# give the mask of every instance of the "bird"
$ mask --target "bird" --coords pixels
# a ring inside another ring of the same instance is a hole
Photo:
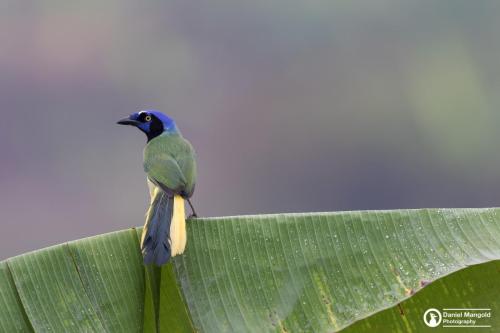
[[[120,119],[116,124],[134,126],[147,135],[147,143],[143,152],[143,166],[146,174],[151,200],[147,211],[140,245],[145,265],[155,264],[157,266],[161,266],[167,263],[171,258],[184,252],[187,240],[186,230],[185,201],[187,201],[192,211],[191,217],[198,217],[190,199],[194,193],[197,175],[196,154],[194,149],[190,142],[183,137],[174,120],[161,112],[153,110],[145,110],[131,114],[128,118]]]

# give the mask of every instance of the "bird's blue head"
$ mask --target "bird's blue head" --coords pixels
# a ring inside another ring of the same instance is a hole
[[[136,127],[146,134],[148,138],[148,142],[154,138],[164,133],[178,133],[177,127],[173,119],[160,112],[152,110],[146,110],[138,112],[132,114],[127,118],[125,118],[117,122],[118,124],[123,125],[130,125]]]

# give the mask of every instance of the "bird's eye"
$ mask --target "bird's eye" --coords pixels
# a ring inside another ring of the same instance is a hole
[[[148,122],[152,120],[152,117],[149,115],[148,115],[144,118],[146,122]]]

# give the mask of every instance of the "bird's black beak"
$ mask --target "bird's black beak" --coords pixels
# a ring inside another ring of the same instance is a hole
[[[140,122],[139,121],[128,118],[125,118],[118,121],[117,124],[122,125],[127,125],[136,126],[140,124]]]

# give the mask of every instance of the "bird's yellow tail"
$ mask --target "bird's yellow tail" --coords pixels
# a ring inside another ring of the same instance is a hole
[[[179,195],[175,195],[174,198],[173,210],[173,214],[170,226],[171,256],[175,256],[184,252],[187,240],[186,233],[186,224],[184,199]]]

